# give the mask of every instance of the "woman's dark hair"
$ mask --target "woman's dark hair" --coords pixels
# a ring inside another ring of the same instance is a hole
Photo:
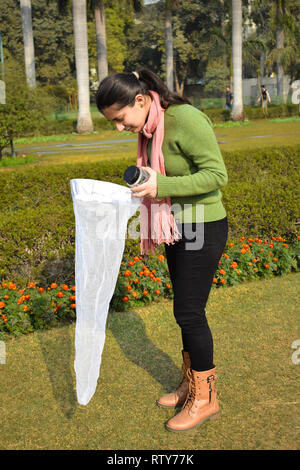
[[[161,79],[155,74],[147,68],[140,68],[134,73],[115,73],[103,79],[100,84],[96,96],[96,103],[99,111],[114,104],[118,104],[120,109],[125,106],[133,106],[137,94],[149,95],[148,90],[156,91],[160,96],[161,106],[166,109],[168,105],[175,104],[191,104],[188,99],[170,91]]]

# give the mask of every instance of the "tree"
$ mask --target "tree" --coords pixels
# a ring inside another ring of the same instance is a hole
[[[30,87],[36,87],[35,68],[34,43],[33,38],[32,20],[31,5],[31,0],[20,0],[20,4],[22,21],[22,25],[24,46],[25,68],[26,72],[26,76],[27,82]]]
[[[73,6],[73,15],[74,35],[75,49],[76,71],[78,90],[78,108],[77,131],[79,133],[93,132],[93,125],[90,110],[89,76],[88,54],[87,33],[86,1],[87,0],[73,0],[72,4]]]
[[[36,132],[38,133],[42,124],[48,121],[50,112],[54,110],[57,104],[55,99],[50,97],[42,88],[37,87],[33,88],[27,86],[26,78],[22,72],[18,70],[18,64],[13,59],[9,59],[6,63],[6,105],[0,105],[0,161],[2,157],[2,152],[5,147],[11,146],[11,154],[13,157],[15,153],[14,144],[14,139],[22,136],[27,133],[33,134]]]
[[[166,83],[168,88],[172,91],[174,91],[174,77],[173,54],[173,42],[172,19],[172,0],[166,0],[165,23],[165,39],[166,61]]]
[[[232,119],[235,121],[239,121],[244,119],[243,108],[242,83],[242,0],[232,0],[232,55],[233,77],[233,95],[234,97],[232,113]]]
[[[92,0],[93,7],[95,19],[96,32],[97,48],[97,53],[98,61],[97,59],[98,71],[98,78],[99,82],[108,75],[107,49],[106,44],[106,35],[105,12],[104,4],[103,0]]]

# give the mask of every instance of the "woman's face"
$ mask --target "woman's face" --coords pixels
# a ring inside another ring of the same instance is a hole
[[[124,130],[136,133],[140,132],[143,128],[146,122],[151,104],[151,100],[150,96],[140,94],[135,97],[135,101],[133,106],[126,105],[120,109],[118,103],[116,103],[108,107],[104,108],[101,112],[105,117],[107,119],[114,122],[118,131],[120,132]]]

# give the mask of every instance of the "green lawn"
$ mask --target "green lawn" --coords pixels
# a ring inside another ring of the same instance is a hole
[[[217,385],[222,413],[221,418],[213,422],[208,421],[195,430],[179,434],[167,432],[163,424],[173,415],[173,411],[159,408],[155,405],[156,398],[176,385],[181,372],[180,333],[172,314],[172,302],[167,300],[124,313],[111,313],[108,320],[107,333],[98,385],[95,395],[87,406],[77,405],[73,365],[74,357],[74,324],[13,339],[6,342],[6,364],[0,364],[0,383],[1,449],[106,449],[110,450],[153,449],[187,450],[204,449],[298,449],[300,444],[299,429],[299,389],[300,367],[292,362],[292,342],[300,338],[299,306],[300,302],[300,273],[212,290],[207,307],[207,314],[213,334],[218,378]]]
[[[118,142],[104,149],[91,151],[85,150],[80,151],[71,149],[66,152],[57,149],[58,153],[52,154],[46,152],[35,165],[45,164],[72,163],[124,158],[136,158],[137,142],[125,142],[126,139],[136,138],[135,134],[127,133],[119,133],[116,131],[108,130],[88,135],[79,135],[73,134],[62,136],[60,141],[56,136],[45,138],[37,138],[32,141],[28,140],[22,143],[16,144],[16,150],[21,152],[35,154],[44,150],[52,144],[55,145],[70,143],[71,144],[89,144],[105,140],[120,139],[124,139],[123,143]],[[222,127],[215,127],[214,131],[222,151],[241,150],[247,148],[258,148],[277,145],[280,146],[300,143],[300,120],[291,121],[287,119],[274,121],[270,120],[256,120],[240,126],[235,126],[222,124]],[[0,171],[6,171],[6,169],[1,169]]]

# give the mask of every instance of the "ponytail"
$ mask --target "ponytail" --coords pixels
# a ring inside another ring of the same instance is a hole
[[[130,73],[115,73],[103,79],[100,84],[96,96],[96,103],[99,111],[114,104],[118,104],[120,110],[123,106],[133,106],[137,94],[149,95],[149,90],[155,91],[159,94],[162,108],[166,108],[172,104],[191,104],[188,99],[170,91],[161,79],[155,74],[147,68],[139,68],[136,72]]]

